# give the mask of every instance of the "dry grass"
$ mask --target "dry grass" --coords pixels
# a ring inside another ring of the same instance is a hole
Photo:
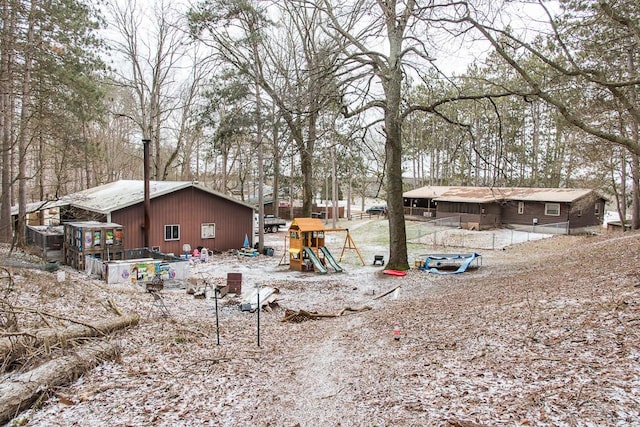
[[[238,311],[238,299],[220,300],[221,343],[218,347],[211,300],[196,300],[180,291],[163,294],[172,317],[163,319],[147,293],[133,285],[109,287],[74,273],[65,284],[56,284],[51,274],[13,269],[15,289],[10,292],[12,306],[30,306],[82,320],[113,316],[101,302],[111,297],[120,308],[143,315],[139,327],[111,338],[122,346],[121,363],[106,363],[45,402],[40,410],[27,412],[20,417],[31,425],[274,425],[359,425],[374,426],[411,425],[638,425],[640,421],[640,335],[640,233],[620,235],[559,237],[521,244],[483,255],[483,266],[477,270],[456,276],[436,276],[413,270],[404,278],[382,276],[371,266],[326,278],[282,272],[272,276],[266,263],[277,261],[261,256],[256,265],[282,292],[280,306],[261,314],[261,347],[257,347],[257,315]],[[280,322],[286,309],[335,313],[345,306],[357,307],[367,304],[374,309],[333,318],[295,323]],[[17,312],[21,329],[42,325],[41,318]],[[375,300],[377,294],[401,283],[400,293]],[[236,261],[221,256],[214,261],[222,270]],[[394,324],[401,326],[401,340],[393,340]]]

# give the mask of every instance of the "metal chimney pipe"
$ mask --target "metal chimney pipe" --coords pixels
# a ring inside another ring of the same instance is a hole
[[[149,177],[150,173],[149,147],[150,139],[142,139],[143,145],[143,157],[144,179],[144,219],[143,242],[144,248],[149,248],[150,220],[150,181]]]

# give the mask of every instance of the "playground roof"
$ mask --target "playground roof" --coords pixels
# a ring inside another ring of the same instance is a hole
[[[325,229],[324,223],[320,219],[312,218],[294,218],[290,226],[290,229],[298,229],[301,231],[324,231]]]

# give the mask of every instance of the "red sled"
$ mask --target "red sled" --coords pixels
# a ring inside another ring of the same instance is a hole
[[[406,272],[405,271],[395,270],[383,270],[383,273],[388,275],[399,276],[405,276],[406,274]]]

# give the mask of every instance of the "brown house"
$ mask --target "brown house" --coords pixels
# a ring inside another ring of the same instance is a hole
[[[461,226],[466,228],[485,229],[509,226],[553,227],[563,228],[569,233],[579,232],[591,227],[603,225],[605,199],[588,189],[471,187],[462,187],[426,186],[403,193],[406,215],[432,219],[441,219],[455,216],[459,217]]]
[[[195,183],[180,181],[151,181],[149,186],[150,210],[150,223],[149,246],[165,253],[173,253],[177,255],[183,253],[183,245],[188,244],[191,248],[204,247],[211,250],[223,251],[242,247],[245,236],[252,240],[254,207]],[[60,208],[60,221],[96,221],[117,223],[123,226],[124,250],[143,248],[144,234],[144,180],[121,180],[72,194],[64,197],[65,205]]]

